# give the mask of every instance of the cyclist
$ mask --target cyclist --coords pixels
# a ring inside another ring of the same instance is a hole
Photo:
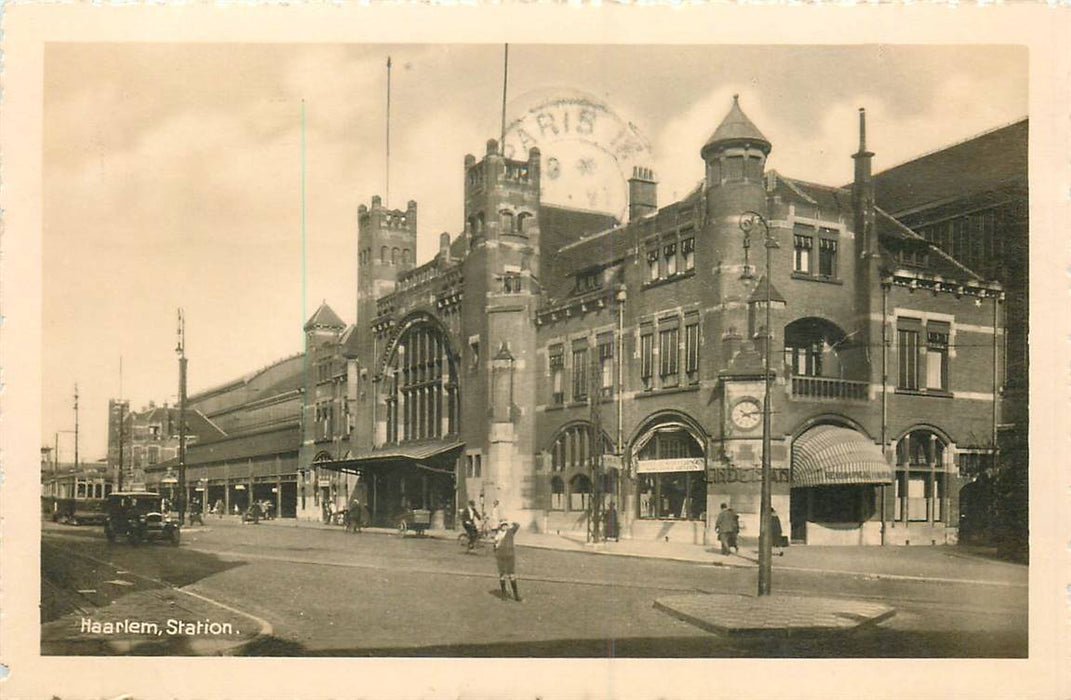
[[[479,525],[481,518],[474,501],[470,500],[467,507],[463,510],[461,516],[462,524],[468,536],[468,549],[471,550],[474,548],[478,532]]]

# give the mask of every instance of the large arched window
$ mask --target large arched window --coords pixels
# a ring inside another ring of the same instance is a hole
[[[846,335],[838,326],[824,319],[811,317],[796,320],[785,327],[784,335],[785,353],[785,363],[789,373],[794,376],[845,378],[844,373],[845,369],[841,360],[840,354]]]
[[[941,523],[948,521],[949,471],[951,461],[948,457],[945,441],[933,431],[920,427],[905,434],[896,444],[896,473],[894,519],[900,522],[918,522]]]
[[[560,432],[555,440],[551,449],[551,472],[562,472],[579,468],[586,469],[592,467],[592,428],[589,424],[577,423],[566,428]],[[603,441],[603,454],[614,452],[612,443],[604,432]]]
[[[459,405],[456,365],[447,339],[439,328],[429,323],[417,323],[405,329],[400,336],[385,370],[387,442],[400,442],[440,437],[458,432]]]
[[[673,421],[663,421],[652,426],[637,442],[636,461],[639,502],[638,517],[654,519],[699,519],[706,510],[705,456],[703,446],[683,424]]]

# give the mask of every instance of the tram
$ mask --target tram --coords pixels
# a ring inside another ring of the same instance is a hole
[[[106,517],[104,505],[106,497],[111,491],[112,485],[102,474],[84,473],[57,474],[46,478],[42,483],[42,515],[52,521],[74,525],[103,523]]]

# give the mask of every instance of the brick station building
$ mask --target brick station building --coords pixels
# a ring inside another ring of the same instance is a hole
[[[770,314],[773,504],[794,541],[825,544],[944,543],[956,542],[963,464],[995,451],[1004,355],[1003,290],[877,205],[863,118],[851,185],[829,186],[796,180],[765,168],[772,146],[735,102],[697,155],[697,187],[680,201],[659,206],[654,173],[639,167],[629,182],[629,221],[541,203],[540,152],[533,148],[524,160],[506,159],[491,140],[482,159],[464,158],[464,228],[453,238],[444,233],[434,259],[416,266],[417,204],[390,210],[376,197],[358,209],[357,324],[349,329],[325,303],[308,322],[299,472],[318,487],[317,500],[359,495],[374,523],[389,524],[405,508],[431,509],[433,524],[450,525],[459,503],[500,501],[503,513],[536,531],[587,530],[594,493],[603,514],[613,505],[624,537],[702,542],[712,539],[713,516],[724,501],[740,512],[745,536],[758,536],[765,316]],[[766,271],[764,234],[778,242]],[[746,247],[741,220],[752,222]]]

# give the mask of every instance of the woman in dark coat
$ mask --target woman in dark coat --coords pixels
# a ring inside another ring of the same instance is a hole
[[[772,550],[779,556],[783,556],[783,533],[781,521],[774,508],[770,508],[770,533]]]

